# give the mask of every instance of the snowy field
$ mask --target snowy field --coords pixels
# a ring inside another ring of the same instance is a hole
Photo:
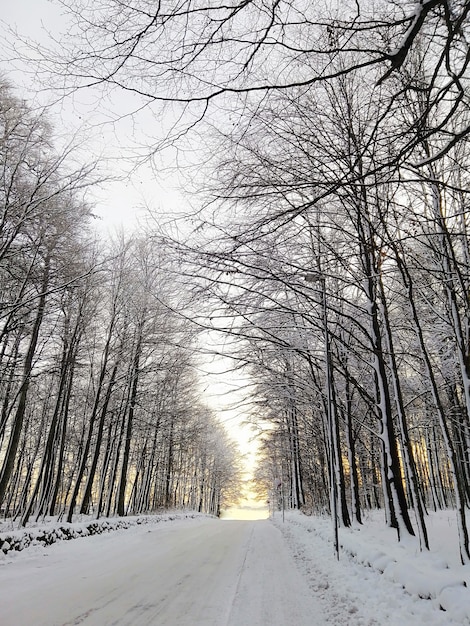
[[[122,529],[45,546],[34,541],[24,550],[0,552],[0,626],[105,626],[118,625],[146,626],[313,626],[318,625],[351,626],[470,625],[470,569],[459,565],[454,512],[442,512],[430,516],[428,523],[433,552],[421,555],[413,544],[397,545],[394,531],[384,528],[379,514],[368,517],[363,528],[340,529],[341,553],[339,562],[335,560],[331,540],[332,532],[330,520],[289,513],[283,523],[280,513],[272,520],[218,520],[206,517],[163,516]],[[28,533],[30,537],[45,530],[31,528],[19,533],[4,527],[0,539]],[[73,527],[84,529],[84,520]]]

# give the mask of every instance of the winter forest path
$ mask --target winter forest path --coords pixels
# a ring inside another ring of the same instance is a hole
[[[0,567],[1,626],[131,626],[290,626],[312,626],[324,624],[322,613],[287,549],[281,534],[268,520],[248,521],[225,521],[205,519],[188,523],[175,522],[60,543],[45,549],[39,549],[28,557]]]

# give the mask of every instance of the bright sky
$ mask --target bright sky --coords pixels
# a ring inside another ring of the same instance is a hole
[[[56,135],[60,135],[64,130],[68,139],[73,132],[78,132],[80,139],[85,138],[85,155],[95,158],[104,156],[108,164],[108,172],[113,176],[125,177],[135,165],[122,156],[137,146],[141,138],[149,133],[152,118],[143,116],[136,127],[129,118],[103,127],[100,123],[119,112],[119,107],[98,99],[96,94],[82,92],[52,109]],[[127,229],[133,228],[149,208],[160,213],[178,214],[187,209],[187,202],[178,189],[178,181],[173,171],[162,171],[168,164],[158,163],[159,171],[157,175],[150,165],[141,167],[123,180],[106,184],[95,191],[96,213],[103,219],[103,230],[112,231],[121,226]],[[22,37],[29,38],[47,45],[50,33],[55,36],[67,29],[67,21],[59,4],[48,0],[17,0],[1,8],[0,35],[9,27],[17,31]],[[37,81],[22,72],[17,62],[0,62],[0,68],[12,81],[17,89],[30,101],[36,90],[42,87]],[[119,99],[123,104],[126,98],[125,94],[120,94]],[[83,131],[84,122],[92,126]],[[20,49],[22,44],[18,39],[16,47]],[[42,98],[43,103],[49,100]]]
[[[265,502],[259,502],[249,489],[249,484],[255,468],[258,445],[253,432],[249,425],[245,424],[247,408],[246,404],[249,393],[249,380],[240,373],[233,371],[233,363],[230,359],[221,357],[206,358],[201,369],[208,374],[200,376],[201,386],[211,407],[215,410],[230,436],[236,442],[243,457],[243,464],[246,474],[245,496],[238,505],[247,509],[241,512],[239,508],[232,508],[223,516],[235,519],[259,519],[267,516],[267,507]],[[211,345],[211,338],[209,336],[205,347],[209,349],[216,347]],[[256,510],[251,511],[251,507],[255,506]],[[258,510],[261,505],[263,510]]]

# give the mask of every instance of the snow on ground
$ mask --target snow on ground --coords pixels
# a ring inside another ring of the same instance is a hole
[[[177,520],[166,524],[138,526],[105,534],[59,542],[47,547],[35,546],[18,553],[8,552],[0,568],[0,623],[4,626],[109,626],[113,625],[140,626],[148,625],[163,626],[308,626],[325,623],[319,606],[294,562],[279,531],[268,521],[227,521],[200,519]]]
[[[70,523],[59,521],[54,518],[50,518],[45,522],[41,523],[33,522],[28,523],[27,528],[17,529],[17,523],[11,520],[0,521],[0,555],[16,551],[21,551],[34,545],[50,545],[59,541],[76,539],[118,530],[131,528],[137,525],[153,524],[181,519],[201,517],[209,517],[193,511],[179,512],[165,514],[93,519],[89,516],[83,515],[74,516],[74,523]]]
[[[431,552],[420,552],[415,542],[397,543],[395,531],[383,525],[383,512],[374,511],[367,516],[362,526],[339,530],[341,548],[339,562],[334,556],[332,523],[329,518],[310,517],[294,512],[287,513],[285,524],[280,513],[276,513],[274,523],[282,532],[300,569],[308,579],[311,590],[321,601],[328,623],[352,626],[404,626],[415,625],[437,626],[470,624],[470,566],[461,567],[456,533],[455,511],[431,513],[427,521]]]
[[[334,557],[331,522],[328,518],[309,517],[298,513],[287,513],[284,522],[279,512],[273,520],[226,521],[205,517],[161,516],[143,524],[46,546],[37,543],[19,552],[0,553],[0,626],[126,626],[323,626],[418,626],[470,625],[470,569],[460,565],[455,528],[455,513],[450,511],[431,515],[428,522],[432,551],[423,555],[414,544],[398,544],[394,531],[385,527],[380,513],[369,514],[363,527],[340,529],[341,552],[339,561]],[[0,529],[0,539],[12,534],[12,529]],[[13,534],[41,532],[42,528],[28,529]],[[84,527],[83,521],[71,527]]]

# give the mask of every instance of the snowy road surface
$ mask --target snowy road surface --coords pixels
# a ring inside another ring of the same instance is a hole
[[[287,550],[280,532],[268,521],[225,521],[203,519],[189,522],[181,521],[60,543],[46,548],[36,548],[0,568],[0,626],[109,626],[114,625],[203,626],[313,626],[325,623],[321,610]]]

